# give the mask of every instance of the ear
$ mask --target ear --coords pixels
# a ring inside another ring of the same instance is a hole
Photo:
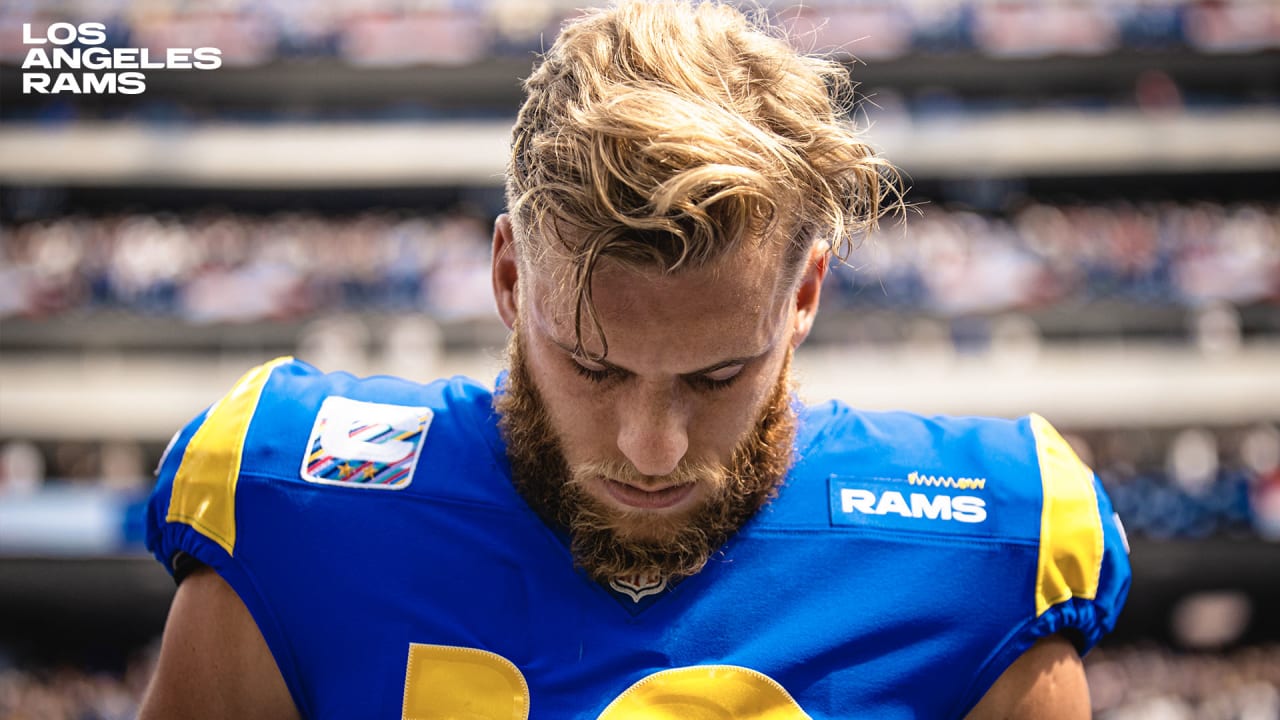
[[[518,284],[519,266],[517,249],[514,240],[514,233],[509,215],[501,213],[495,221],[491,264],[493,290],[498,312],[504,323],[510,329],[514,329],[518,312]]]
[[[816,243],[810,252],[804,272],[796,291],[795,306],[791,344],[793,348],[798,347],[809,335],[818,310],[822,285],[828,269],[829,255],[826,243]]]

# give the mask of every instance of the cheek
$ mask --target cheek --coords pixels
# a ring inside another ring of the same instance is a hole
[[[772,402],[781,382],[789,384],[788,353],[785,349],[764,362],[748,377],[743,378],[742,394],[736,398],[731,422],[736,430],[735,445],[744,439],[754,428],[765,412],[767,403]],[[788,373],[788,377],[784,378],[783,373]]]
[[[773,390],[776,381],[778,369],[772,365],[768,369],[753,372],[725,390],[705,396],[694,415],[689,430],[691,451],[723,463],[728,462],[733,452],[747,437],[752,430]]]
[[[571,369],[546,357],[529,361],[530,371],[567,458],[572,463],[587,457],[598,458],[600,445],[611,440],[610,431],[614,422],[607,401],[608,395],[601,392]]]
[[[691,457],[723,463],[729,462],[733,453],[753,430],[774,390],[780,368],[771,366],[754,370],[729,387],[719,391],[705,392],[690,389],[686,391],[690,410],[687,430]]]

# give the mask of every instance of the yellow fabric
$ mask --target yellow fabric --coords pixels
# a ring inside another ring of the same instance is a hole
[[[528,717],[530,701],[527,683],[517,667],[499,655],[478,649],[413,643],[410,647],[407,665],[402,720],[524,720]]]
[[[598,720],[808,720],[808,716],[782,686],[762,673],[742,667],[722,665],[684,667],[655,673],[637,682],[606,708]]]
[[[1103,534],[1091,470],[1081,462],[1061,435],[1041,416],[1033,414],[1030,418],[1040,464],[1043,493],[1040,545],[1035,599],[1037,616],[1056,604],[1073,597],[1092,599],[1096,596],[1103,554]]]
[[[274,368],[293,359],[284,356],[250,370],[236,384],[211,410],[188,444],[175,477],[166,520],[187,524],[233,554],[236,539],[235,496],[246,436],[263,388]]]

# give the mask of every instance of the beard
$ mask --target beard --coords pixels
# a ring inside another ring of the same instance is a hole
[[[698,573],[716,551],[776,494],[791,463],[796,421],[791,404],[790,348],[778,378],[747,436],[736,446],[727,465],[683,459],[672,474],[658,478],[641,475],[627,462],[596,461],[570,467],[543,399],[531,378],[518,329],[508,342],[508,378],[493,401],[504,437],[514,486],[544,522],[568,532],[574,562],[599,583],[640,574],[675,580]],[[584,484],[600,476],[644,487],[697,483],[706,489],[706,497],[691,510],[671,515],[610,507],[584,491]]]

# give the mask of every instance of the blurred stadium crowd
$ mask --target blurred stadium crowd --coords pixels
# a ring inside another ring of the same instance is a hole
[[[1261,720],[1280,717],[1280,646],[1253,647],[1222,655],[1200,654],[1180,654],[1164,648],[1138,646],[1125,648],[1098,648],[1085,659],[1095,719],[1104,720]]]
[[[199,323],[288,318],[337,311],[416,311],[447,321],[490,316],[487,221],[467,213],[424,215],[378,210],[338,219],[307,212],[258,216],[214,211],[189,216],[126,214],[98,217],[70,216],[0,227],[0,316],[41,316],[116,309],[146,315],[168,315]],[[1193,308],[1215,300],[1241,305],[1280,302],[1280,204],[1140,203],[1116,202],[1090,205],[1029,204],[1006,217],[926,205],[910,215],[905,232],[887,232],[855,250],[848,263],[831,274],[825,299],[829,307],[882,307],[947,317],[1032,308],[1049,304],[1081,305],[1100,300]]]
[[[566,0],[367,0],[318,4],[291,0],[226,0],[198,4],[173,0],[67,0],[57,3],[20,0],[0,6],[0,63],[20,64],[30,47],[21,43],[20,27],[27,22],[37,38],[50,23],[92,20],[107,25],[106,47],[141,47],[163,54],[165,47],[219,47],[225,69],[336,66],[376,71],[420,67],[447,68],[529,60],[583,3]],[[904,58],[973,57],[1015,61],[1052,57],[1095,57],[1122,52],[1188,52],[1223,56],[1280,49],[1280,9],[1270,0],[816,0],[761,0],[758,5],[803,46],[876,63]],[[354,108],[340,98],[322,104],[290,107],[286,112],[251,105],[207,103],[191,97],[179,102],[142,96],[127,104],[70,102],[65,98],[27,98],[0,110],[6,120],[55,122],[100,118],[171,122],[218,119],[244,121],[360,119],[427,120],[445,117],[506,117],[512,109],[506,105],[407,94],[373,107]],[[869,88],[876,101],[865,108],[870,117],[896,119],[1032,107],[1095,109],[1116,106],[1168,110],[1276,103],[1275,92],[1225,93],[1219,88],[1184,89],[1163,71],[1151,70],[1120,95],[1103,85],[1070,93],[995,93],[959,94],[938,86],[904,94],[891,87]]]
[[[119,309],[146,314],[175,315],[194,322],[245,321],[339,310],[418,310],[446,319],[491,314],[487,295],[489,226],[468,215],[410,216],[375,211],[337,220],[310,213],[257,217],[215,212],[186,218],[146,214],[93,218],[70,217],[3,228],[5,291],[0,303],[0,315],[45,315],[74,310]]]
[[[1274,425],[1264,424],[1249,428],[1213,431],[1198,428],[1184,429],[1160,437],[1150,432],[1120,431],[1085,433],[1071,436],[1076,451],[1094,466],[1127,530],[1133,536],[1157,539],[1258,536],[1271,540],[1280,540],[1280,432]]]
[[[227,66],[255,66],[282,59],[338,58],[354,65],[462,64],[500,56],[521,56],[537,49],[581,3],[558,0],[362,0],[317,4],[288,0],[228,0],[194,3],[177,0],[66,0],[56,3],[16,0],[0,11],[0,27],[91,19],[108,25],[108,47],[220,47]],[[1266,0],[1014,0],[994,3],[983,0],[812,0],[801,3],[762,0],[760,8],[778,13],[799,33],[812,34],[813,47],[847,49],[860,57],[883,59],[909,54],[966,51],[1001,57],[1026,57],[1053,54],[1097,55],[1125,47],[1152,48],[1184,47],[1206,52],[1235,52],[1274,48],[1280,45],[1280,24],[1274,4]],[[1,32],[0,61],[20,60],[24,52],[17,33]]]
[[[93,672],[82,667],[69,665],[37,672],[0,666],[0,720],[132,720],[136,717],[142,695],[151,674],[158,647],[152,647],[131,663],[123,673],[106,671]]]

